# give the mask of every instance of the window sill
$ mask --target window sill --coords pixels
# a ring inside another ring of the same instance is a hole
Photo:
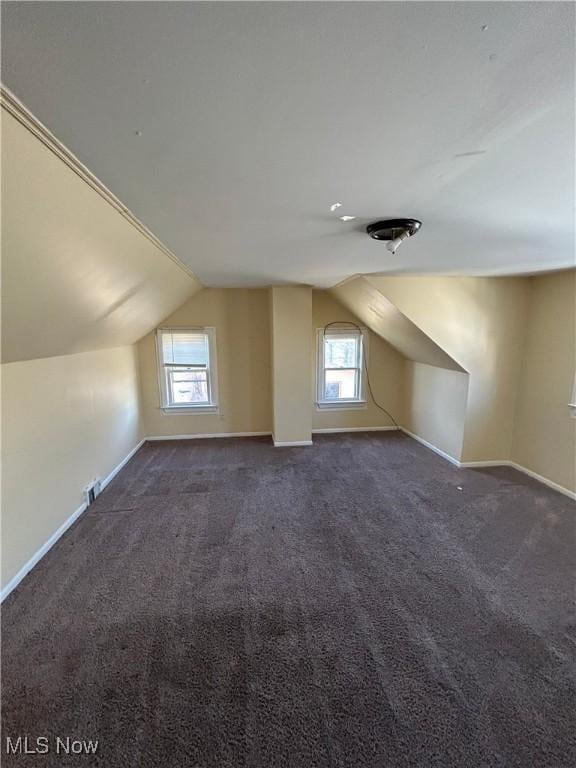
[[[320,411],[327,410],[353,410],[365,408],[367,407],[367,400],[359,400],[355,401],[341,401],[337,402],[325,401],[316,401],[316,409]]]
[[[160,410],[166,415],[177,415],[182,414],[186,415],[195,414],[215,414],[219,413],[219,409],[217,405],[209,404],[211,405],[183,406],[163,406]]]

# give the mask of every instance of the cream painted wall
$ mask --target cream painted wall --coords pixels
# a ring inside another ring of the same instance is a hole
[[[402,399],[404,368],[404,358],[378,335],[369,330],[368,339],[368,356],[370,379],[375,397],[392,415],[399,424],[402,419]],[[313,429],[374,427],[392,425],[391,421],[368,396],[368,406],[360,409],[338,410],[320,410],[314,407],[313,416]],[[314,290],[312,296],[312,320],[313,348],[312,396],[314,400],[316,388],[316,330],[334,321],[351,321],[359,325],[363,325],[362,321],[341,304],[327,291]]]
[[[5,364],[1,365],[2,387],[2,587],[6,585],[50,537],[84,501],[83,489],[95,476],[104,480],[137,444],[141,437],[136,351],[133,346]]]
[[[270,288],[270,307],[272,342],[273,422],[274,443],[303,442],[311,442],[312,416],[313,403],[311,395],[311,361],[313,357],[313,349],[311,329],[312,313],[312,289],[307,286],[277,286]]]
[[[207,434],[272,431],[272,342],[268,291],[261,289],[204,289],[163,322],[163,326],[216,326],[219,381],[220,414],[164,414],[160,408],[155,338],[152,332],[138,344],[145,432],[148,436]],[[385,426],[392,423],[371,401],[365,409],[327,412],[314,410],[316,329],[334,320],[359,321],[327,292],[297,287],[297,299],[306,303],[305,310],[296,311],[292,301],[294,295],[283,290],[282,299],[287,296],[284,315],[287,326],[287,337],[277,340],[284,350],[280,362],[281,366],[288,365],[287,356],[304,356],[309,361],[306,368],[293,364],[289,372],[289,380],[278,380],[278,385],[291,395],[287,419],[290,430],[294,429],[296,420],[301,419],[303,430],[324,428]],[[376,397],[400,421],[402,411],[403,357],[375,334],[371,333],[369,342],[371,379]],[[304,344],[297,344],[294,318],[310,312],[311,323],[306,323],[306,339]],[[306,370],[306,401],[301,386],[299,405],[294,405],[295,384],[292,377],[297,370]],[[311,438],[297,438],[291,430],[290,440]],[[312,307],[308,306],[310,292],[312,296]]]
[[[468,374],[406,360],[405,372],[404,417],[403,425],[411,432],[426,440],[452,457],[458,460],[462,452],[468,392]]]
[[[386,277],[370,276],[369,281],[438,344],[469,373],[468,396],[462,452],[458,458],[464,461],[510,460],[514,417],[529,299],[529,278],[461,277]],[[438,393],[438,403],[430,399],[429,408],[441,411],[449,406],[450,391],[442,391]],[[435,444],[447,435],[434,434],[430,441]],[[451,440],[454,446],[459,438],[455,434]]]
[[[205,288],[184,304],[160,325],[168,327],[212,326],[216,328],[217,361],[218,365],[219,414],[165,414],[160,408],[155,337],[152,331],[138,343],[145,433],[149,436],[232,433],[237,432],[272,432],[270,333],[269,301],[267,289],[217,289]]]
[[[531,278],[530,312],[529,313],[524,359],[519,382],[519,393],[516,411],[512,458],[517,463],[547,478],[569,490],[576,491],[576,419],[572,418],[568,406],[572,392],[576,367],[576,270]]]
[[[370,281],[370,276],[353,278],[331,288],[330,293],[343,305],[361,319],[364,324],[385,340],[405,358],[430,365],[455,370],[462,370],[461,366],[434,341],[415,323],[404,314],[376,287]]]
[[[133,344],[202,286],[194,277],[123,215],[42,141],[2,108],[2,149],[2,362],[35,359]]]

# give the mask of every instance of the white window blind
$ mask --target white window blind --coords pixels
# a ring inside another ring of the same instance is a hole
[[[163,360],[164,365],[177,366],[194,366],[207,368],[209,363],[209,347],[208,336],[206,332],[179,331],[161,331]]]

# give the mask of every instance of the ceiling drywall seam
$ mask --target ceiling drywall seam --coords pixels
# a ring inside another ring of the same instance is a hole
[[[9,113],[24,127],[37,138],[119,213],[135,228],[176,264],[183,271],[202,285],[196,275],[151,232],[77,157],[53,135],[7,87],[0,83],[0,105]]]

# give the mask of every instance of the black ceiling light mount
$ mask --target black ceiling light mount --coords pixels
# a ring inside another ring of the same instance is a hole
[[[388,241],[387,249],[394,254],[402,242],[406,239],[414,235],[421,227],[421,221],[410,218],[396,218],[394,219],[385,219],[376,221],[368,225],[366,229],[367,233],[375,240]]]

